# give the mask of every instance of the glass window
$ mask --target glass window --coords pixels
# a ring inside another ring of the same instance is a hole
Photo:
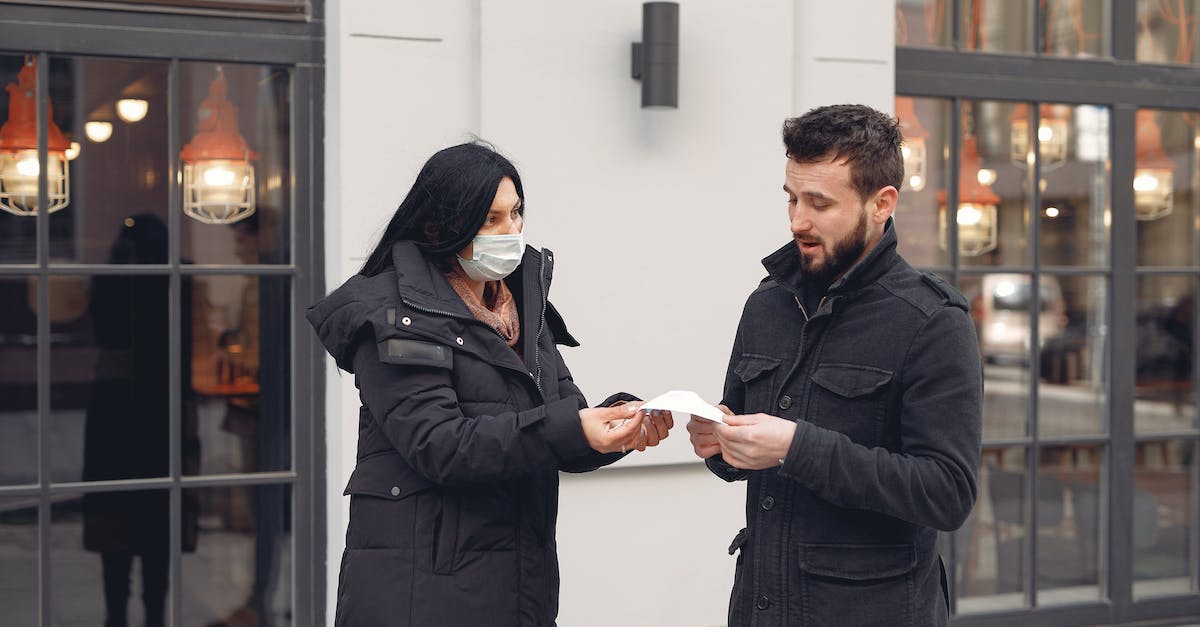
[[[1196,428],[1195,392],[1193,371],[1195,362],[1194,322],[1196,313],[1194,305],[1196,278],[1192,276],[1140,276],[1138,282],[1138,294],[1136,314],[1135,392],[1134,417],[1135,432],[1139,435],[1157,433],[1178,433]]]
[[[1136,61],[1146,63],[1187,65],[1200,63],[1200,53],[1197,49],[1197,17],[1199,6],[1192,0],[1137,0],[1137,34]]]
[[[1134,189],[1134,209],[1138,227],[1138,266],[1200,266],[1200,249],[1197,245],[1196,222],[1200,217],[1200,147],[1200,113],[1141,109],[1136,114],[1136,154],[1135,169],[1131,183]]]
[[[1034,16],[1031,3],[1010,1],[958,0],[962,49],[983,52],[1030,53],[1034,52]]]
[[[288,485],[256,485],[184,490],[184,501],[196,505],[195,515],[198,523],[193,555],[186,556],[183,563],[183,625],[292,625],[292,590],[291,491]]]
[[[1043,436],[1055,436],[1100,434],[1107,431],[1108,347],[1108,293],[1106,276],[1056,276],[1042,275],[1041,280],[1041,305],[1038,319],[1038,347],[1040,380],[1038,385],[1039,413],[1039,433]],[[1028,320],[1031,306],[1024,310]]]
[[[0,276],[0,326],[0,486],[18,484],[38,482],[37,363],[37,309],[38,279],[33,276]]]
[[[34,263],[36,259],[35,214],[39,205],[37,182],[40,166],[37,160],[36,111],[35,97],[36,83],[36,65],[33,58],[19,55],[0,55],[0,89],[6,90],[0,93],[0,136],[4,137],[0,153],[0,263]],[[57,162],[56,173],[70,176],[70,167],[65,167],[61,157]],[[54,111],[54,120],[61,124],[64,120],[61,109]],[[68,178],[62,183],[70,184]]]
[[[1028,124],[1024,111],[1029,107],[1023,104],[993,101],[964,101],[962,112],[960,170],[957,184],[958,204],[953,225],[957,228],[959,253],[963,266],[1029,265],[1032,261],[1030,222],[1031,182],[1031,159],[1013,159],[1013,134],[1019,132],[1021,120]],[[940,218],[943,225],[947,222],[947,194],[939,193]]]
[[[939,267],[949,265],[949,257],[945,247],[937,245],[939,211],[938,196],[940,191],[945,189],[949,176],[947,168],[949,148],[947,130],[950,124],[951,102],[946,100],[898,96],[895,101],[896,111],[905,141],[902,151],[905,164],[905,177],[895,213],[896,227],[900,232],[899,251],[909,263],[919,267]]]
[[[271,276],[226,275],[189,278],[184,287],[190,295],[191,316],[187,316],[181,334],[190,347],[190,357],[186,358],[183,396],[186,409],[183,460],[193,460],[199,452],[198,464],[185,462],[184,474],[219,474],[287,470],[291,467],[290,354],[290,298],[288,278]]]
[[[1036,569],[1039,606],[1059,605],[1093,601],[1101,598],[1099,582],[1100,546],[1100,521],[1102,449],[1098,444],[1042,448],[1039,455],[1037,509],[1037,550]]]
[[[183,145],[180,156],[183,193],[182,262],[202,264],[284,264],[290,262],[291,209],[290,204],[290,70],[277,66],[195,63],[181,64],[181,84]]]
[[[38,546],[38,517],[37,502],[35,498],[8,497],[0,499],[0,607],[4,608],[4,624],[19,625],[36,625],[38,613],[38,582],[35,574],[39,569]]]
[[[1149,597],[1182,594],[1194,590],[1189,573],[1195,572],[1196,565],[1191,563],[1200,531],[1195,518],[1196,502],[1195,468],[1198,449],[1196,440],[1141,441],[1136,445],[1133,507],[1134,597]]]
[[[896,43],[900,46],[923,47],[950,47],[952,43],[952,19],[951,8],[947,0],[896,0]]]
[[[1086,57],[1108,56],[1110,49],[1107,25],[1109,21],[1109,0],[1042,0],[1038,3],[1041,14],[1043,53],[1049,55],[1081,58]]]
[[[1029,359],[1033,334],[1029,305],[1020,310],[1000,309],[995,306],[997,302],[1006,302],[1021,284],[1028,285],[1033,280],[1029,274],[998,273],[965,276],[960,279],[959,288],[972,305],[970,310],[984,363],[984,387],[983,436],[985,441],[1028,436],[1028,420],[1031,377]]]
[[[1059,104],[1042,104],[1039,108],[1038,132],[1041,176],[1041,206],[1038,213],[1040,246],[1040,263],[1045,266],[1105,266],[1108,262],[1110,220],[1108,196],[1109,179],[1108,108],[1091,105],[1072,106]],[[1015,155],[1020,146],[1015,132],[1013,142]],[[1021,123],[1014,122],[1015,130],[1021,130]]]
[[[956,586],[958,613],[966,614],[1025,607],[1023,564],[1027,552],[1025,542],[1028,474],[1025,449],[1020,447],[992,447],[984,445],[978,477],[980,495],[969,519],[954,535],[956,546]]]

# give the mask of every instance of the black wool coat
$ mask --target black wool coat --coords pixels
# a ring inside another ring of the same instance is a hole
[[[518,306],[521,324],[520,353],[510,348],[495,330],[474,318],[438,268],[410,242],[400,242],[392,249],[394,268],[373,277],[355,276],[309,310],[308,319],[339,367],[354,374],[361,401],[357,461],[345,493],[351,496],[350,516],[339,582],[335,624],[342,626],[473,625],[537,627],[554,625],[558,607],[559,576],[555,538],[559,471],[586,472],[621,458],[592,451],[583,435],[577,412],[587,405],[555,345],[578,346],[547,297],[552,275],[553,254],[528,248],[520,266],[506,281]]]

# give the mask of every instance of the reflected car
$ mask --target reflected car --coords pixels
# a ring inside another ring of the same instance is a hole
[[[1032,277],[1021,274],[992,274],[983,277],[980,291],[972,301],[972,316],[975,321],[982,355],[985,361],[993,363],[1027,363],[1030,355],[1031,341]],[[1067,320],[1061,286],[1056,278],[1043,276],[1039,282],[1039,313],[1038,320],[1039,350],[1049,340],[1060,336],[1066,328]]]

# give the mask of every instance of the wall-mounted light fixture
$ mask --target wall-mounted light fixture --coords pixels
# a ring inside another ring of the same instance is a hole
[[[96,143],[102,143],[111,138],[113,131],[113,126],[111,122],[107,121],[94,121],[85,122],[85,133],[89,140]]]
[[[5,86],[10,98],[8,119],[0,127],[0,209],[19,216],[35,216],[43,205],[48,213],[64,208],[69,204],[69,170],[66,152],[71,145],[54,120],[51,103],[47,103],[47,198],[45,203],[39,202],[38,185],[40,170],[38,155],[36,89],[36,63],[33,57],[27,57],[18,75],[18,83]]]
[[[197,132],[180,153],[183,168],[183,210],[186,215],[201,222],[211,224],[232,224],[255,213],[255,173],[252,161],[258,159],[238,130],[238,110],[227,98],[227,83],[222,70],[218,67],[217,76],[210,85],[208,96],[201,102],[197,112]]]
[[[632,43],[632,77],[642,82],[641,103],[642,108],[678,108],[679,22],[679,5],[675,2],[645,2],[642,8],[642,41]]]

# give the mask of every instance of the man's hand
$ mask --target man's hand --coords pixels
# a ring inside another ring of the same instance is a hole
[[[706,459],[722,452],[714,429],[718,423],[692,415],[686,428],[688,432],[695,454],[702,459]],[[726,406],[722,405],[715,406],[728,416],[733,414]]]
[[[735,468],[753,470],[766,469],[780,465],[780,460],[786,457],[796,429],[796,424],[792,421],[761,413],[752,415],[725,416],[725,424],[712,423],[719,450],[726,462]]]

